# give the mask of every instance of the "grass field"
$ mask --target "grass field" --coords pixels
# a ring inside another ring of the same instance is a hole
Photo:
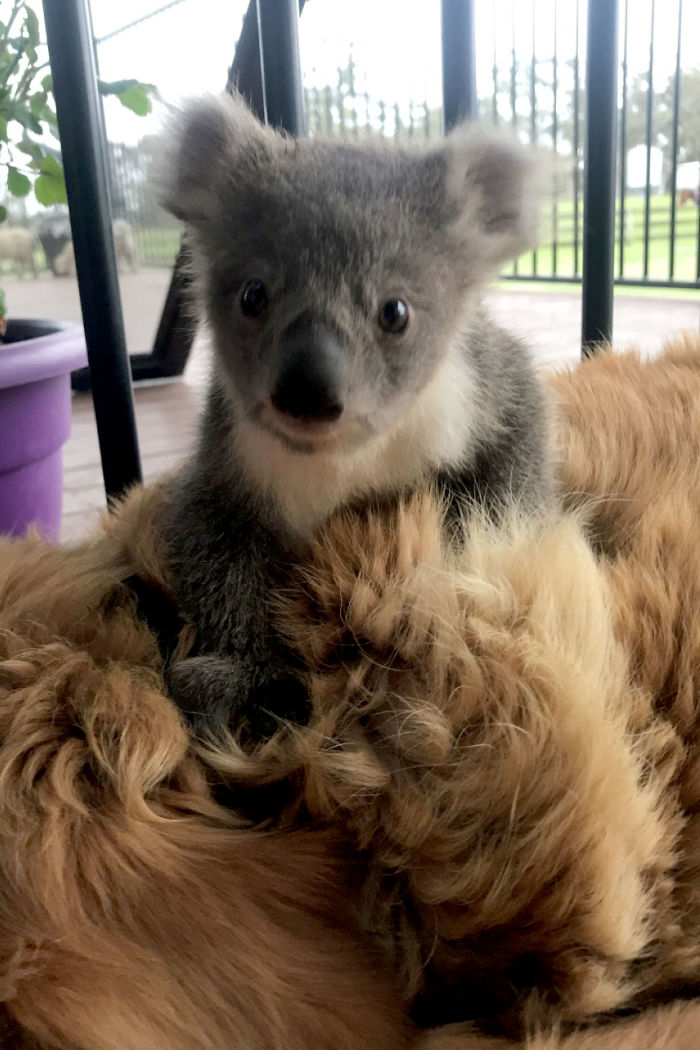
[[[142,228],[134,225],[134,236],[140,259],[143,265],[153,265],[158,266],[171,265],[180,247],[181,231],[178,227],[160,227]]]
[[[581,274],[582,236],[582,208],[579,207],[578,221],[579,229],[577,263],[574,242],[574,209],[572,200],[559,201],[556,207],[546,206],[542,213],[542,245],[536,253],[528,253],[518,260],[517,271],[522,276],[536,274],[544,276],[574,277]],[[628,197],[625,201],[625,242],[623,248],[623,268],[620,272],[619,213],[616,222],[615,274],[630,279],[644,279],[645,202],[643,197]],[[674,281],[697,281],[699,208],[689,202],[676,209],[674,260]],[[648,277],[657,280],[669,280],[671,199],[668,195],[651,197],[649,223]],[[180,231],[176,228],[135,228],[134,233],[143,265],[170,265],[174,259],[180,244]],[[552,244],[554,231],[556,231],[556,259]],[[504,273],[513,273],[513,267],[508,267]]]
[[[670,280],[671,199],[669,195],[653,196],[650,201],[647,273],[644,272],[645,200],[642,196],[625,197],[625,235],[621,270],[619,237],[620,227],[619,202],[616,218],[615,275],[631,279]],[[559,201],[555,211],[551,205],[542,209],[542,245],[537,252],[524,255],[517,261],[517,273],[524,276],[532,275],[570,277],[581,274],[583,224],[581,206],[578,215],[578,254],[574,242],[574,209],[572,200]],[[698,276],[698,230],[700,215],[697,206],[689,202],[676,209],[673,281],[696,281]],[[509,274],[515,272],[511,266],[504,271]],[[556,230],[556,252],[552,244]]]

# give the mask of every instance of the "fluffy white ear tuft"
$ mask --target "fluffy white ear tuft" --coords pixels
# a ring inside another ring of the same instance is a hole
[[[459,127],[448,136],[445,143],[447,162],[446,190],[448,198],[457,208],[457,219],[452,232],[459,238],[463,236],[482,265],[495,266],[534,246],[537,239],[539,209],[545,173],[542,158],[513,139],[487,131],[474,124],[466,124]]]
[[[171,124],[169,146],[166,150],[159,179],[163,206],[178,218],[195,225],[213,215],[216,208],[216,185],[225,172],[234,172],[237,165],[275,143],[279,136],[257,120],[240,95],[206,96],[187,103],[176,115]]]

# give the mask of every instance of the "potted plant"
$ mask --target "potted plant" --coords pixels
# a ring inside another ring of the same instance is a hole
[[[86,352],[82,327],[66,322],[8,317],[6,300],[0,289],[0,533],[22,534],[34,523],[46,538],[57,538],[60,526],[62,491],[62,447],[70,433],[70,372],[86,364]],[[42,206],[66,202],[65,182],[56,144],[57,130],[49,65],[41,39],[39,20],[31,0],[14,0],[0,6],[0,17],[7,8],[6,22],[0,21],[0,164],[9,194],[24,198],[32,192]],[[100,84],[101,93],[116,95],[125,106],[142,115],[150,111],[150,86],[132,80]],[[21,240],[32,236],[28,230],[4,230],[5,235],[16,236],[18,255],[34,248]],[[0,204],[0,224],[7,219],[7,209]]]

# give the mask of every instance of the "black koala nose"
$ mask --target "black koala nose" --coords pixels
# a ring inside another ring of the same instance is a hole
[[[332,422],[338,419],[343,411],[342,387],[344,356],[337,338],[323,326],[302,317],[288,327],[280,341],[277,373],[271,397],[272,405],[281,413],[295,419],[322,422]]]
[[[280,377],[271,396],[271,402],[278,411],[293,418],[332,422],[341,416],[343,409],[336,392],[314,378],[302,373],[290,373]]]

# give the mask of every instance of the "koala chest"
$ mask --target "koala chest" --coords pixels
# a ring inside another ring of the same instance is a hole
[[[373,436],[352,450],[303,454],[287,449],[271,434],[249,423],[241,423],[234,436],[236,457],[251,488],[263,498],[286,530],[303,542],[308,542],[334,511],[350,504],[397,494],[413,488],[444,470],[459,470],[468,465],[489,429],[489,422],[473,391],[471,377],[461,361],[448,361],[418,396],[409,402],[389,431]]]

